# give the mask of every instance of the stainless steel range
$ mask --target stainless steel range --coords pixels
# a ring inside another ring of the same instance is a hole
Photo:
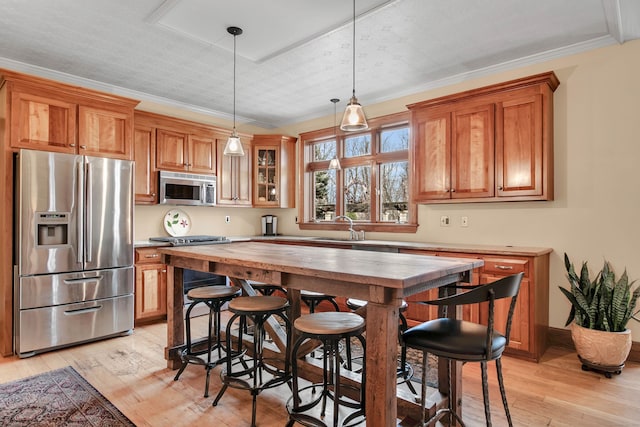
[[[227,285],[227,277],[211,273],[187,269],[183,269],[184,300],[185,308],[191,302],[187,299],[186,295],[189,290],[197,287],[210,286],[218,286]],[[172,246],[186,246],[203,245],[231,243],[232,241],[223,236],[199,235],[194,235],[190,236],[173,236],[153,237],[148,240],[172,244]],[[208,314],[208,309],[206,305],[202,304],[193,309],[191,313],[192,317]]]
[[[169,243],[173,246],[186,246],[199,245],[220,244],[229,243],[232,241],[223,236],[197,235],[190,236],[173,236],[153,237],[148,239],[151,241],[156,241],[160,242]]]

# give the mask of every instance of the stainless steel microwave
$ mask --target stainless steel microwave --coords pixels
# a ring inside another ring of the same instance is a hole
[[[159,176],[159,186],[160,204],[203,206],[216,206],[216,177],[212,175],[196,174],[174,172],[160,171]]]

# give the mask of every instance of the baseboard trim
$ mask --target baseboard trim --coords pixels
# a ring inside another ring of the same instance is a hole
[[[558,346],[575,350],[571,337],[571,332],[567,329],[549,327],[547,334],[547,342],[549,346]],[[640,342],[633,342],[629,356],[627,360],[631,362],[640,362]]]

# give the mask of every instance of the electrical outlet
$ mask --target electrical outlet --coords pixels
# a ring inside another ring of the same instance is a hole
[[[444,215],[440,217],[440,226],[443,227],[448,227],[450,224],[450,220],[449,216]]]
[[[230,223],[230,216],[226,215],[228,216],[225,216],[225,223]]]
[[[469,225],[468,221],[468,217],[466,216],[462,216],[461,219],[461,227],[468,227]]]

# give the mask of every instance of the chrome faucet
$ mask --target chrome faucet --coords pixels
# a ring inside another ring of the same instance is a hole
[[[353,227],[353,220],[349,217],[344,215],[340,215],[336,217],[335,217],[334,221],[337,221],[339,219],[344,219],[348,221],[349,223],[350,240],[363,240],[365,239],[364,230],[362,230],[359,234]],[[361,236],[361,238],[358,237]]]

